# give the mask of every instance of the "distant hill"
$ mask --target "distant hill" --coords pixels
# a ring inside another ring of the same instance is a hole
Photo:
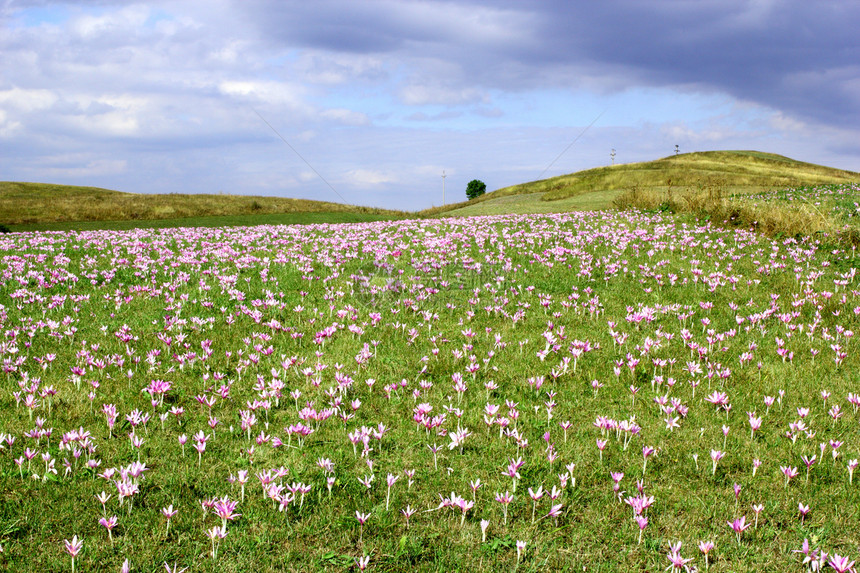
[[[622,191],[635,187],[646,189],[686,188],[700,186],[717,185],[729,192],[757,192],[770,189],[860,181],[859,173],[798,161],[779,155],[754,151],[710,151],[679,154],[648,162],[612,165],[503,188],[470,201],[422,211],[421,215],[467,215],[564,211],[580,209],[598,209],[611,207],[613,198]]]
[[[252,217],[291,214],[317,214],[310,220],[320,222],[320,214],[329,213],[338,216],[330,217],[333,221],[373,218],[372,219],[402,217],[405,213],[388,210],[309,200],[259,196],[199,194],[134,194],[98,188],[38,183],[0,182],[0,223],[13,228],[20,225],[45,225],[74,222],[175,221],[188,221],[192,226],[197,218],[240,217]]]
[[[615,197],[629,189],[658,190],[718,186],[727,193],[753,193],[772,189],[860,181],[859,173],[802,162],[779,155],[754,151],[711,151],[674,155],[653,161],[607,166],[499,189],[473,200],[412,213],[300,199],[238,195],[190,194],[134,194],[98,188],[36,183],[0,182],[0,223],[13,230],[49,230],[138,227],[248,225],[267,223],[355,222],[395,218],[553,212],[612,208]]]

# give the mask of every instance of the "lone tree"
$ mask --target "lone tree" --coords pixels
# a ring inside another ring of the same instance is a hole
[[[466,189],[466,193],[467,199],[471,200],[476,198],[482,195],[486,192],[486,183],[476,179],[469,182]]]

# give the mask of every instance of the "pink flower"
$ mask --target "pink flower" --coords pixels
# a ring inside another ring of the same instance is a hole
[[[227,497],[221,499],[214,502],[212,509],[222,521],[222,529],[226,532],[226,523],[228,520],[233,521],[242,515],[234,512],[239,502],[229,500]]]
[[[830,558],[828,565],[839,573],[847,573],[853,571],[854,561],[849,561],[848,557],[842,557],[837,554],[833,554]]]
[[[698,546],[705,558],[705,569],[707,570],[709,567],[708,559],[709,561],[709,553],[714,547],[714,543],[710,541],[700,541]]]
[[[522,556],[525,552],[526,548],[526,541],[521,540],[517,540],[516,542],[517,560],[518,564]]]
[[[726,522],[728,526],[732,528],[736,532],[738,544],[740,543],[740,537],[743,532],[753,524],[747,524],[745,520],[745,515],[740,518],[730,522]]]
[[[670,568],[673,573],[677,570],[688,569],[687,564],[694,559],[692,558],[683,558],[680,554],[680,549],[682,544],[680,541],[675,544],[670,544],[670,550],[666,557],[670,562]]]
[[[639,533],[638,540],[637,544],[641,544],[642,535],[644,530],[648,525],[648,521],[647,517],[640,515],[636,515],[635,520],[639,528]]]
[[[405,509],[401,509],[401,513],[405,516],[406,520],[406,524],[407,530],[409,527],[409,520],[411,516],[417,511],[409,505],[407,505]]]
[[[717,450],[711,450],[710,454],[712,461],[712,475],[715,475],[717,464],[719,460],[725,456],[725,452]]]
[[[112,534],[112,529],[115,528],[118,522],[118,517],[115,515],[110,518],[103,517],[99,519],[98,523],[103,526],[108,530],[111,543],[113,543]]]
[[[805,516],[809,513],[810,509],[810,505],[804,505],[801,501],[798,505],[798,509],[801,517],[801,523],[803,523]]]
[[[83,540],[78,538],[76,534],[72,540],[64,540],[65,549],[73,559],[79,554],[82,549],[83,545]]]
[[[72,572],[74,573],[75,569],[75,559],[81,551],[83,547],[83,540],[78,538],[76,534],[72,540],[64,540],[65,550],[68,552],[72,559]]]
[[[785,477],[785,487],[787,487],[790,480],[798,475],[798,470],[796,467],[784,466],[780,466],[780,468]]]

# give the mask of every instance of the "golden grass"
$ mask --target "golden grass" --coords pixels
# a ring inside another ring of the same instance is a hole
[[[666,202],[666,196],[678,194],[673,209],[696,211],[691,207],[682,208],[681,203],[698,204],[700,195],[718,187],[721,194],[753,193],[780,188],[860,181],[860,174],[798,161],[777,155],[753,151],[713,151],[676,155],[654,161],[594,168],[567,175],[502,188],[474,199],[412,213],[310,200],[236,195],[134,194],[89,187],[79,187],[34,183],[0,182],[0,223],[10,225],[97,221],[136,221],[321,212],[370,214],[394,217],[416,216],[424,217],[553,212],[612,208],[616,205],[630,204],[643,208],[654,208]],[[775,216],[764,212],[757,224]],[[802,214],[792,214],[797,220],[806,220]]]
[[[528,195],[539,201],[558,204],[552,208],[540,209],[529,206],[530,212],[548,212],[568,209],[567,200],[578,199],[570,202],[574,209],[608,208],[615,197],[628,189],[655,190],[694,188],[716,184],[733,193],[753,193],[780,188],[860,181],[860,173],[852,172],[798,161],[779,155],[753,151],[711,151],[676,155],[653,161],[600,167],[542,180],[515,185],[488,193],[474,200],[421,211],[422,216],[436,216],[446,214],[482,214],[497,211],[489,203],[512,195]],[[484,208],[475,207],[484,203]]]
[[[196,194],[134,194],[89,187],[81,187],[36,183],[0,182],[0,222],[8,225],[76,221],[110,221],[176,219],[182,218],[311,212],[341,212],[389,215],[393,217],[404,216],[404,212],[328,202],[286,198],[234,195]]]
[[[810,202],[786,204],[765,201],[753,202],[741,196],[729,195],[717,181],[685,188],[645,189],[635,186],[619,194],[614,201],[614,206],[621,210],[632,209],[668,211],[675,213],[690,213],[719,225],[739,226],[760,232],[768,236],[815,237],[822,238],[828,242],[854,244],[860,243],[860,234],[855,226],[846,225],[843,219],[826,214]]]
[[[747,188],[751,190],[851,182],[860,179],[860,174],[813,164],[801,162],[777,155],[750,151],[717,151],[690,153],[667,157],[656,161],[596,168],[548,180],[547,185],[552,187],[542,198],[547,202],[597,190],[663,187],[688,187],[717,182],[724,187]]]

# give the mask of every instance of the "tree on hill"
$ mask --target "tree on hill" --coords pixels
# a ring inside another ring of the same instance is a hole
[[[466,193],[467,199],[471,200],[476,198],[482,195],[486,192],[486,183],[476,179],[469,182],[466,189]]]

